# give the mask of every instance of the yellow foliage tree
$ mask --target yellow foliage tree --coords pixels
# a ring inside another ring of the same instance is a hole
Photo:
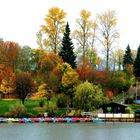
[[[67,71],[66,74],[65,72],[62,78],[62,85],[65,87],[73,87],[76,83],[77,85],[78,80],[79,76],[78,78],[78,73],[74,70],[69,70],[71,71]]]
[[[38,90],[32,98],[34,99],[38,99],[47,98],[47,92],[46,87],[47,89],[47,84],[41,84],[38,88]]]
[[[8,95],[9,97],[9,94],[13,93],[14,91],[13,81],[12,83],[11,80],[3,79],[0,85],[0,90],[4,95]]]
[[[106,12],[105,12],[101,14],[100,13],[97,17],[99,31],[98,40],[100,41],[104,48],[103,51],[105,55],[106,59],[106,70],[109,70],[109,59],[110,53],[114,47],[113,44],[116,43],[117,39],[119,38],[119,34],[117,30],[116,31],[117,20],[116,16],[115,11],[108,11]]]
[[[45,44],[45,46],[50,47],[51,47],[51,49],[55,52],[53,53],[57,53],[59,44],[60,44],[61,40],[61,39],[60,35],[64,32],[65,24],[64,17],[65,19],[66,13],[64,12],[65,11],[57,7],[51,7],[53,8],[49,9],[48,13],[45,19],[44,18],[46,25],[42,25],[41,27],[41,31],[45,34],[47,35],[47,37],[44,42]]]
[[[95,37],[95,33],[97,26],[96,22],[94,22],[90,19],[91,15],[90,11],[85,11],[87,10],[83,9],[80,14],[80,18],[76,18],[78,19],[76,20],[77,26],[78,28],[74,31],[73,36],[76,40],[79,45],[79,49],[76,51],[80,52],[79,51],[81,52],[81,48],[82,48],[82,52],[84,58],[85,57],[87,49],[88,50],[90,49],[88,48],[89,46],[93,47],[94,45]]]

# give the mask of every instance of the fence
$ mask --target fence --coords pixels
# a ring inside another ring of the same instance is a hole
[[[122,113],[116,114],[109,113],[105,114],[97,114],[97,117],[100,118],[135,118],[135,115],[133,114],[120,114]]]

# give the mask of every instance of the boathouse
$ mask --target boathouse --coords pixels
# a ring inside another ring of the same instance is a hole
[[[103,113],[125,113],[125,108],[128,106],[123,104],[113,102],[112,103],[104,104],[102,105]]]

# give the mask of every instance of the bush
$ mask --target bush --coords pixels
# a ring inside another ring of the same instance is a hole
[[[67,102],[66,102],[68,97],[64,94],[60,94],[58,97],[57,104],[57,106],[61,108],[66,107],[67,107]]]
[[[126,107],[125,110],[126,113],[134,113],[132,109],[130,107]]]
[[[25,116],[26,112],[26,109],[24,105],[22,104],[15,104],[11,106],[9,110],[11,110],[8,112],[12,115],[10,116],[17,117],[21,117]]]

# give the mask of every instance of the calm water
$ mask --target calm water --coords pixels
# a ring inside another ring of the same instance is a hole
[[[86,123],[80,124],[82,123],[69,124],[63,123],[55,124],[42,123],[38,124],[0,124],[0,140],[140,140],[140,123],[102,123],[98,124],[92,123]]]

